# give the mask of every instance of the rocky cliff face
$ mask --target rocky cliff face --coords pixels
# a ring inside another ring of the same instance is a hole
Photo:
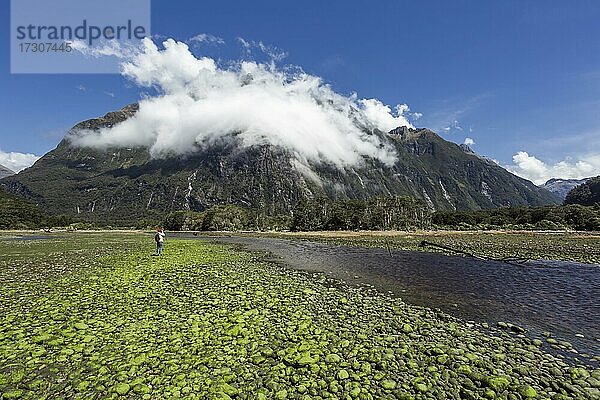
[[[169,212],[183,209],[202,210],[217,204],[230,203],[261,209],[268,214],[289,213],[300,199],[324,196],[332,198],[364,198],[376,195],[409,195],[423,199],[433,210],[479,209],[503,206],[552,204],[557,200],[552,194],[528,181],[513,175],[496,164],[443,139],[430,130],[399,128],[388,133],[378,132],[397,151],[397,162],[390,167],[374,159],[365,159],[362,165],[342,170],[325,164],[308,165],[300,163],[283,149],[267,145],[243,148],[233,139],[185,157],[151,159],[147,148],[115,148],[101,151],[74,147],[66,140],[21,174],[3,179],[0,183],[6,190],[35,201],[51,213],[77,215],[86,219],[122,224],[144,217],[157,218]],[[80,123],[75,128],[96,129],[123,121],[136,112],[137,106],[133,105],[99,118]]]
[[[16,174],[13,171],[8,168],[1,165],[0,166],[0,179]]]
[[[590,178],[580,179],[566,179],[554,178],[549,180],[540,187],[545,189],[556,195],[560,200],[564,200],[566,196],[573,188],[582,184],[586,182]]]

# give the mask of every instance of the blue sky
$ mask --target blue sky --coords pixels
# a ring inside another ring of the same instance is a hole
[[[390,105],[405,103],[422,115],[413,125],[432,128],[447,139],[461,144],[467,136],[474,141],[475,150],[527,177],[538,180],[556,174],[571,178],[583,174],[600,174],[600,3],[596,1],[518,1],[486,2],[464,1],[298,2],[262,1],[238,3],[152,0],[152,33],[183,41],[203,32],[223,38],[225,44],[194,48],[195,53],[225,60],[243,57],[243,50],[236,38],[263,42],[287,52],[286,63],[300,66],[307,72],[321,77],[343,95],[355,92],[362,98],[377,98]],[[55,147],[69,127],[82,120],[104,114],[139,99],[143,91],[119,75],[11,75],[9,53],[9,1],[3,0],[0,15],[6,28],[0,31],[0,42],[5,50],[0,53],[0,117],[3,122],[0,135],[0,151],[42,154]],[[515,165],[512,157],[520,151],[528,152]]]

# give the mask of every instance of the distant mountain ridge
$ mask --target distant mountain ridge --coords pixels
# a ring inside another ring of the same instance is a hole
[[[554,194],[563,201],[566,196],[573,188],[582,184],[591,178],[577,179],[568,179],[554,178],[549,180],[540,186]]]
[[[10,176],[15,174],[15,172],[6,167],[5,167],[2,165],[0,165],[0,179]]]
[[[269,215],[292,212],[296,204],[303,199],[326,197],[333,199],[365,198],[380,195],[407,195],[423,199],[433,210],[466,210],[507,206],[555,204],[558,198],[526,180],[512,174],[496,164],[445,140],[430,130],[401,127],[388,132],[374,132],[397,153],[397,162],[390,167],[375,159],[365,158],[361,165],[340,169],[328,164],[301,164],[285,149],[269,145],[243,147],[233,133],[230,140],[218,143],[188,156],[152,159],[147,148],[113,148],[101,151],[90,148],[73,147],[65,138],[56,148],[45,155],[31,167],[17,175],[5,178],[0,183],[7,191],[35,201],[52,214],[66,214],[96,221],[108,221],[115,224],[126,224],[141,218],[161,218],[165,213],[186,209],[201,211],[217,204],[235,204],[258,209]],[[135,104],[101,117],[82,122],[73,128],[93,130],[116,124],[132,116],[138,110]]]
[[[567,204],[577,204],[581,205],[590,206],[600,204],[600,176],[587,178],[586,182],[573,188],[566,196],[564,203]]]

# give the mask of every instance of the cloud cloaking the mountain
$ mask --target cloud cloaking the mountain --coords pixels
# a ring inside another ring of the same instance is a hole
[[[297,70],[293,73],[277,68],[273,62],[265,64],[252,61],[241,61],[229,68],[220,68],[212,58],[194,56],[186,44],[169,39],[159,48],[151,39],[145,39],[137,51],[122,54],[122,74],[141,88],[157,88],[158,95],[141,100],[139,110],[135,116],[113,127],[93,132],[78,132],[70,137],[75,145],[101,148],[116,147],[147,146],[154,157],[192,153],[213,143],[235,137],[245,146],[268,144],[284,147],[300,161],[327,162],[338,166],[355,165],[365,156],[376,158],[389,165],[395,161],[395,152],[372,132],[377,129],[385,132],[399,126],[412,126],[404,115],[408,110],[407,105],[398,105],[393,108],[376,99],[358,99],[356,95],[346,96],[337,93],[320,78]],[[112,48],[111,54],[119,53]]]
[[[34,154],[29,153],[11,152],[5,152],[0,149],[0,164],[9,169],[15,172],[19,172],[24,169],[29,167],[35,163],[40,157]]]

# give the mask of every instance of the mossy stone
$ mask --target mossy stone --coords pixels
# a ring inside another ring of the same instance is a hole
[[[325,357],[325,361],[328,363],[338,363],[341,361],[341,357],[339,355],[335,354],[329,354]]]
[[[131,389],[129,384],[122,382],[120,382],[114,386],[114,391],[120,395],[126,395],[130,390]]]
[[[318,361],[314,358],[308,355],[304,355],[306,356],[302,356],[298,361],[298,364],[302,366],[313,364],[317,362]]]
[[[500,392],[504,390],[509,386],[510,382],[506,377],[501,376],[497,376],[488,379],[488,384],[491,388],[497,392]]]
[[[340,380],[344,380],[349,378],[349,374],[347,370],[343,369],[338,372],[337,376]]]
[[[526,398],[533,398],[537,397],[537,392],[532,386],[528,385],[526,386],[521,388],[520,393]]]
[[[24,391],[20,389],[13,389],[3,393],[3,395],[2,395],[4,399],[17,399],[21,397],[24,393]]]
[[[391,390],[395,389],[397,385],[396,381],[388,379],[386,379],[381,382],[381,386],[385,389],[387,390]]]
[[[133,387],[133,391],[138,394],[147,394],[151,392],[151,390],[149,386],[140,382]]]
[[[421,382],[422,383],[417,383],[415,384],[415,388],[420,392],[427,392],[428,390],[428,386],[426,384]]]

